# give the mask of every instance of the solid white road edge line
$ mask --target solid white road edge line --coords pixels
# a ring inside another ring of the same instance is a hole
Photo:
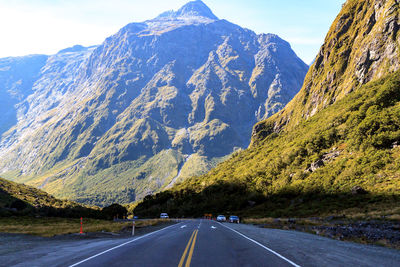
[[[270,252],[282,259],[286,261],[292,265],[296,267],[300,267],[302,266],[298,265],[285,257],[269,248],[254,240],[237,231],[218,222],[220,225],[236,233],[254,243],[260,246]]]
[[[148,236],[156,233],[167,229],[178,225],[183,223],[182,221],[181,223],[175,224],[164,228],[147,234],[136,238],[134,239],[119,245],[109,249],[97,254],[83,260],[74,264],[69,266],[69,267],[73,267],[81,264],[92,259],[108,252],[116,249],[133,242],[146,237]]]

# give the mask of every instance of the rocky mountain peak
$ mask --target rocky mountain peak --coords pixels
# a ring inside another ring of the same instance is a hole
[[[216,20],[218,20],[218,19],[213,13],[210,8],[206,5],[200,0],[197,0],[189,2],[188,3],[179,9],[176,13],[179,16],[183,16],[181,17],[188,16],[199,16],[208,18]]]
[[[218,17],[215,16],[211,10],[205,3],[200,0],[194,0],[196,1],[191,1],[186,4],[176,11],[171,10],[163,13],[156,18],[159,19],[168,19],[187,18],[200,17],[209,19],[214,20],[218,20]]]

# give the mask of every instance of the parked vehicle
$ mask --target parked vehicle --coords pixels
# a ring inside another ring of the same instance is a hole
[[[232,223],[239,223],[239,217],[234,215],[231,215],[229,218],[229,222]]]
[[[217,221],[220,222],[225,222],[226,221],[226,217],[223,215],[218,215],[217,217]]]
[[[163,219],[168,218],[169,218],[168,214],[166,213],[161,213],[160,216],[160,218],[165,218]]]

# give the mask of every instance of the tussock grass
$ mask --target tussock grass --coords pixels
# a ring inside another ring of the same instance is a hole
[[[61,218],[43,217],[39,218],[27,217],[10,217],[8,218],[0,218],[0,232],[5,233],[27,234],[48,237],[67,234],[79,233],[80,229],[80,219],[70,218]],[[112,232],[117,233],[124,229],[132,226],[132,222],[117,222],[104,220],[90,219],[83,218],[83,230],[85,233],[92,232]],[[168,222],[170,220],[153,219],[136,222],[136,227],[144,227],[153,226]]]
[[[357,209],[351,209],[345,210],[341,213],[337,216],[342,216],[348,219],[353,220],[382,220],[382,219],[386,220],[399,221],[400,219],[400,203],[392,203],[392,205],[385,205],[381,204],[371,205],[369,206],[367,211],[359,208]]]

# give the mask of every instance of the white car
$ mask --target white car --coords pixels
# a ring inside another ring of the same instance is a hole
[[[168,214],[166,213],[161,213],[160,216],[160,218],[165,218],[163,219],[169,218]]]
[[[220,222],[225,222],[226,221],[226,217],[223,215],[218,215],[217,217],[217,221]]]

